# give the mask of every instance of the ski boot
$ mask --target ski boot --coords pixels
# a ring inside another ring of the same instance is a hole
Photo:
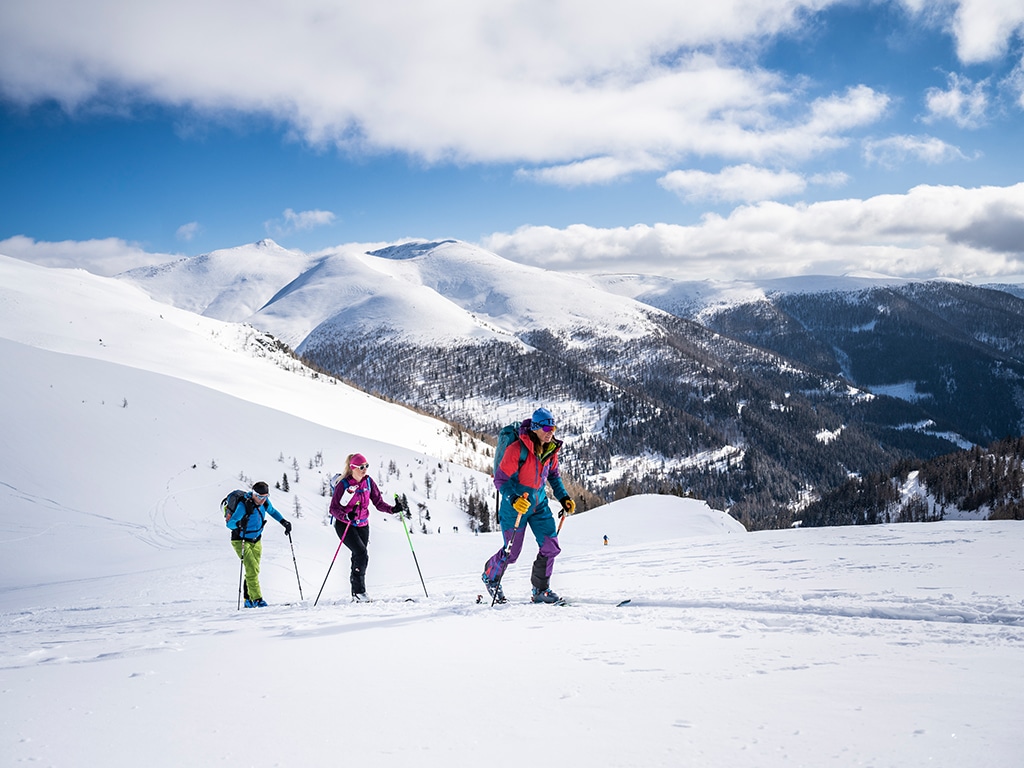
[[[531,601],[534,603],[559,604],[564,604],[564,599],[549,589],[540,590],[535,587],[532,591]]]
[[[488,580],[486,572],[482,576],[482,580],[488,592],[492,599],[492,604],[505,604],[507,601],[499,581]]]

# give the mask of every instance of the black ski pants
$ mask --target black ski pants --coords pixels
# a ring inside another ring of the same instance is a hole
[[[369,558],[368,553],[369,525],[358,527],[354,525],[349,526],[339,520],[335,520],[335,529],[340,540],[344,535],[343,544],[351,551],[351,565],[350,582],[353,595],[366,593],[365,576]],[[348,526],[348,533],[344,533]]]

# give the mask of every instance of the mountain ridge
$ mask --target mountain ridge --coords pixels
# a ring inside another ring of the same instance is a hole
[[[783,525],[810,498],[839,485],[850,472],[878,471],[907,457],[929,458],[971,443],[957,432],[983,437],[989,429],[929,408],[935,399],[891,396],[919,390],[900,381],[863,381],[852,374],[863,361],[855,346],[845,351],[816,330],[816,321],[789,305],[807,296],[830,297],[832,314],[864,292],[889,292],[891,310],[906,313],[913,302],[899,293],[917,291],[920,307],[931,301],[931,283],[871,275],[793,278],[759,283],[683,283],[656,276],[586,276],[521,265],[457,240],[410,241],[367,251],[353,245],[308,257],[278,254],[292,272],[301,261],[306,268],[272,292],[266,283],[264,305],[236,304],[233,321],[250,323],[284,340],[312,364],[371,392],[430,412],[484,434],[544,403],[556,411],[566,429],[566,464],[592,492],[608,499],[639,492],[667,492],[701,497],[738,515],[762,515],[747,525]],[[878,318],[864,317],[860,339],[883,339]],[[240,276],[255,246],[242,247],[234,254]],[[1014,358],[1006,384],[1006,392],[1021,388]],[[138,272],[121,276],[145,288],[151,277]],[[1005,408],[995,419],[1013,418]]]

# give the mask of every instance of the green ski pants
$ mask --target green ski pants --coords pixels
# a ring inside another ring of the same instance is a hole
[[[260,564],[262,552],[262,541],[253,542],[237,540],[232,540],[231,544],[236,553],[242,560],[244,565],[246,594],[247,599],[254,601],[262,599],[262,594],[259,581]]]

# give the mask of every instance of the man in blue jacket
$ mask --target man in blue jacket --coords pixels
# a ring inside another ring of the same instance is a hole
[[[232,515],[227,518],[226,525],[231,531],[231,542],[233,548],[244,564],[245,576],[244,586],[245,608],[268,606],[263,598],[259,581],[260,564],[262,552],[262,533],[268,514],[283,525],[286,535],[290,534],[292,525],[273,506],[269,500],[269,488],[266,482],[259,481],[254,484],[251,491],[245,494],[238,502]]]

